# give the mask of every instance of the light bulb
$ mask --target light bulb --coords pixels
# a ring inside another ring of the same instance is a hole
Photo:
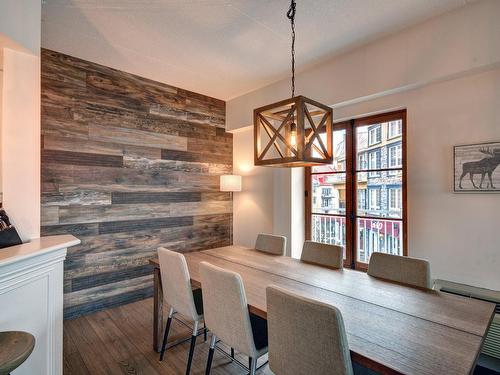
[[[297,127],[295,123],[292,123],[290,127],[290,142],[291,146],[295,147],[297,144]]]

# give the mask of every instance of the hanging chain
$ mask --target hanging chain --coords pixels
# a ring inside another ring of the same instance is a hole
[[[291,34],[292,38],[291,55],[291,66],[292,70],[291,85],[291,96],[294,97],[295,89],[295,22],[296,4],[295,0],[291,0],[290,8],[286,14],[287,18],[291,21]]]

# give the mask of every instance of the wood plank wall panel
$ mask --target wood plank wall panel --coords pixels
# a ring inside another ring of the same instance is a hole
[[[219,175],[232,172],[232,135],[225,132],[225,102],[156,82],[49,50],[42,51],[42,235],[70,233],[81,239],[83,244],[69,249],[65,267],[65,317],[69,318],[151,296],[152,292],[152,270],[147,262],[159,245],[185,252],[230,244],[229,228],[232,218],[230,195],[219,191]]]

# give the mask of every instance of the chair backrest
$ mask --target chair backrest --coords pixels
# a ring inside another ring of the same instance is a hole
[[[284,255],[286,246],[286,237],[282,236],[266,234],[259,234],[256,241],[255,248],[257,250],[268,253],[276,255]]]
[[[343,268],[343,248],[340,246],[309,241],[305,241],[303,247],[301,256],[301,260],[307,262],[316,264],[332,268]]]
[[[192,291],[189,272],[185,258],[182,254],[160,247],[158,251],[163,293],[165,303],[171,306],[176,311],[185,316],[197,321],[200,317],[197,312]]]
[[[203,296],[204,318],[208,329],[214,333],[218,338],[231,347],[251,357],[255,357],[257,352],[253,336],[249,314],[247,301],[242,280],[240,275],[234,272],[218,267],[206,262],[201,262],[199,267],[203,292]]]
[[[430,265],[427,260],[376,252],[371,255],[367,274],[371,276],[401,283],[413,286],[430,289],[431,288]]]
[[[340,375],[353,374],[349,348],[342,316],[337,308],[290,292],[278,287],[271,286],[266,288],[269,349],[269,364],[272,371],[277,375],[292,375],[325,374]]]

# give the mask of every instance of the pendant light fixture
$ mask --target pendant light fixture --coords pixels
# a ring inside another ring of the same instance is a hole
[[[292,45],[291,52],[291,98],[255,109],[254,114],[254,164],[258,166],[293,167],[299,167],[326,164],[331,164],[333,160],[332,149],[332,108],[303,96],[295,96],[295,24],[296,4],[295,0],[291,0],[290,8],[286,14],[291,24]]]

